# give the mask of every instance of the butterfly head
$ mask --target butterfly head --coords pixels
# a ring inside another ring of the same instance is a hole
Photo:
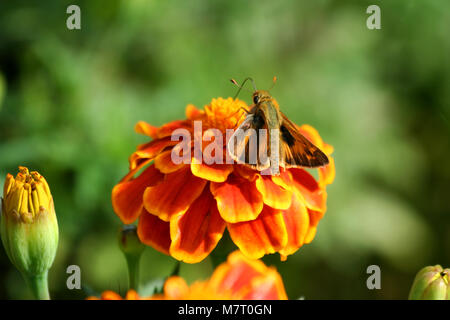
[[[253,93],[252,98],[254,103],[257,104],[265,101],[272,100],[272,97],[268,91],[264,90],[257,90]]]

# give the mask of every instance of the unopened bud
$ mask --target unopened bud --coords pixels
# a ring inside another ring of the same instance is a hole
[[[418,272],[413,283],[409,296],[410,300],[450,300],[449,292],[450,294],[450,269],[444,269],[439,265],[434,266],[429,266],[422,269]]]

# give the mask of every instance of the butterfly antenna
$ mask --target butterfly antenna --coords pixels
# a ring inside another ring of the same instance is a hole
[[[242,83],[240,86],[235,79],[231,79],[230,81],[239,88],[239,89],[236,94],[234,98],[235,99],[236,99],[244,85],[249,79],[252,83],[255,92],[257,90],[253,79],[251,77],[247,77]],[[247,89],[246,91],[248,91]]]
[[[270,90],[275,86],[277,79],[277,78],[275,75],[273,78],[273,83],[269,90]]]

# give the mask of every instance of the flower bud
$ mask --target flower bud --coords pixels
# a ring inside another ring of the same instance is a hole
[[[139,265],[141,256],[145,248],[145,244],[142,244],[137,234],[137,229],[135,225],[126,225],[119,229],[119,246],[124,255],[127,262],[129,279],[129,288],[138,290],[139,286]]]
[[[119,231],[119,246],[122,251],[125,255],[131,255],[140,256],[144,249],[145,249],[145,245],[141,243],[141,242],[137,234],[136,226],[132,225],[126,225],[121,227]]]
[[[7,254],[14,266],[23,274],[26,279],[36,277],[43,277],[51,266],[55,257],[58,243],[58,226],[52,196],[46,180],[37,172],[29,172],[26,167],[19,167],[19,172],[15,179],[11,174],[7,174],[3,194],[0,227],[1,238]]]
[[[450,269],[443,269],[439,264],[434,266],[428,266],[420,270],[417,274],[413,283],[409,296],[410,300],[450,300]]]

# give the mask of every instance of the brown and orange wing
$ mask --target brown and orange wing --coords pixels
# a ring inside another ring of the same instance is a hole
[[[311,168],[324,166],[329,163],[328,157],[317,147],[299,132],[295,124],[291,121],[282,113],[282,123],[280,128],[280,132],[282,140],[281,145],[281,151],[285,167],[309,167]]]
[[[260,171],[269,167],[270,165],[269,161],[267,157],[268,152],[267,137],[261,137],[259,130],[266,127],[264,119],[256,113],[249,113],[236,130],[227,143],[227,151],[233,160],[240,164],[243,164]]]

